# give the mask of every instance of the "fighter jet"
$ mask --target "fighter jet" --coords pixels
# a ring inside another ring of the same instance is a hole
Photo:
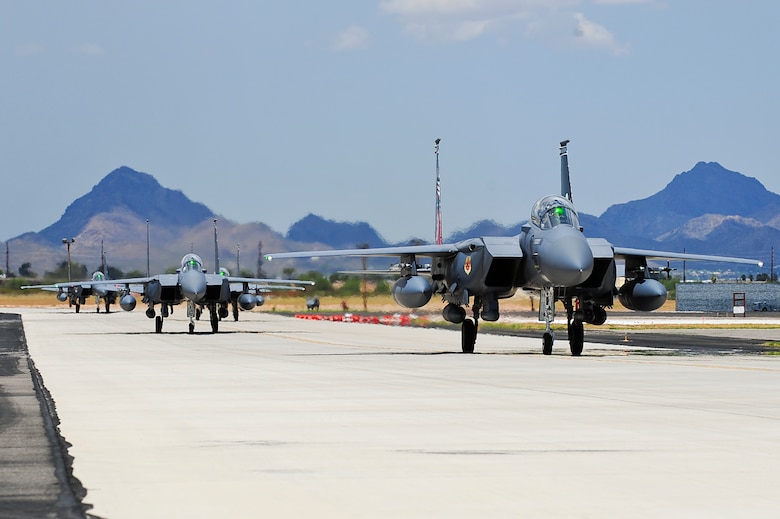
[[[111,280],[111,285],[124,286],[125,293],[120,300],[120,307],[126,311],[132,311],[136,305],[136,299],[130,292],[142,293],[143,297],[142,302],[147,304],[146,316],[155,320],[155,333],[162,333],[164,320],[173,312],[174,306],[186,301],[189,324],[189,333],[194,333],[195,320],[200,317],[201,308],[208,308],[212,332],[217,333],[220,319],[225,318],[229,315],[228,306],[231,302],[231,285],[240,284],[242,289],[240,294],[236,294],[236,301],[244,310],[250,310],[257,305],[257,296],[251,293],[251,285],[314,285],[313,281],[237,277],[220,274],[216,224],[214,219],[215,253],[216,273],[207,273],[202,259],[197,254],[189,253],[182,258],[180,267],[175,274],[159,274],[154,276]],[[158,316],[155,307],[160,304],[160,313]]]
[[[566,312],[568,340],[572,356],[582,355],[584,339],[584,324],[602,325],[607,319],[606,308],[612,307],[615,295],[626,308],[637,311],[652,311],[662,306],[668,296],[665,287],[652,276],[646,260],[678,259],[741,263],[762,266],[762,262],[751,259],[647,250],[614,246],[604,238],[586,238],[573,203],[568,163],[567,141],[560,142],[561,176],[561,194],[544,196],[533,205],[528,223],[523,226],[519,235],[508,237],[478,237],[454,243],[380,248],[290,252],[265,255],[268,261],[289,258],[340,256],[384,256],[400,258],[400,278],[393,284],[392,293],[396,303],[407,308],[418,308],[427,304],[436,293],[446,304],[442,311],[443,319],[461,325],[461,346],[464,353],[474,353],[479,320],[496,321],[500,318],[499,301],[514,295],[518,289],[538,292],[540,299],[539,321],[546,322],[541,349],[546,356],[552,353],[555,336],[550,324],[555,320],[555,301],[561,301]],[[617,290],[617,261],[625,262],[625,283]],[[431,258],[429,275],[422,275],[419,257]],[[467,306],[472,309],[472,318],[467,317]]]
[[[95,295],[96,303],[96,310],[99,314],[101,300],[104,302],[105,312],[109,313],[111,304],[115,303],[117,292],[121,292],[124,290],[109,284],[101,284],[108,280],[102,271],[97,271],[92,274],[91,280],[86,281],[66,282],[62,282],[46,285],[28,285],[20,287],[23,289],[30,289],[35,288],[50,291],[56,291],[58,300],[62,302],[69,301],[70,305],[75,307],[75,312],[80,313],[80,307],[86,303],[86,299]]]
[[[174,306],[186,301],[189,324],[189,333],[194,333],[195,325],[194,321],[199,316],[200,308],[208,308],[212,332],[217,333],[219,320],[229,315],[228,306],[231,302],[231,284],[240,284],[244,290],[235,298],[243,310],[250,310],[257,305],[256,295],[252,293],[252,284],[271,285],[279,284],[290,285],[312,285],[310,281],[234,277],[207,273],[202,260],[197,254],[189,253],[182,258],[180,267],[175,274],[162,274],[146,277],[111,280],[110,283],[125,287],[126,292],[120,300],[120,307],[126,311],[132,311],[136,305],[136,298],[129,292],[132,290],[143,294],[142,302],[147,304],[146,316],[155,320],[155,333],[162,333],[164,320],[173,312]],[[156,312],[155,305],[160,305],[160,314]]]

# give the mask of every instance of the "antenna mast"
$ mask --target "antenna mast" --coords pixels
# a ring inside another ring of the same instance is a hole
[[[215,273],[220,274],[219,255],[217,237],[217,219],[214,219],[214,232],[215,254]]]
[[[150,277],[150,234],[149,219],[146,220],[147,234],[146,232],[147,244],[147,277]]]
[[[435,241],[437,245],[441,245],[443,243],[442,232],[441,203],[441,185],[439,163],[439,146],[441,139],[437,138],[435,141],[435,155],[436,177],[436,201],[435,208],[436,206],[435,223]]]

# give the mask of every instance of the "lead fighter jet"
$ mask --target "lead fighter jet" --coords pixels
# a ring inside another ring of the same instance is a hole
[[[680,259],[739,263],[763,266],[761,261],[740,258],[668,252],[618,247],[601,238],[585,238],[572,200],[567,148],[568,140],[560,143],[561,173],[561,195],[547,195],[532,206],[530,222],[523,226],[519,235],[508,237],[480,237],[449,244],[360,249],[291,252],[266,255],[268,261],[289,258],[338,256],[387,256],[400,258],[400,278],[393,284],[392,293],[397,304],[409,308],[423,307],[436,293],[447,303],[442,312],[444,319],[452,323],[461,323],[461,340],[463,353],[473,353],[480,319],[493,322],[499,319],[499,300],[510,297],[519,289],[540,292],[540,319],[546,326],[543,336],[543,354],[551,355],[555,336],[550,324],[554,321],[555,301],[561,301],[566,311],[568,339],[572,356],[582,355],[584,339],[584,323],[602,325],[607,319],[606,307],[612,307],[615,294],[626,308],[637,311],[652,311],[662,306],[668,296],[665,287],[650,275],[647,259]],[[617,260],[625,261],[625,283],[616,290]],[[420,256],[431,258],[430,270],[423,273],[418,260]],[[471,305],[472,318],[467,317],[466,307]]]

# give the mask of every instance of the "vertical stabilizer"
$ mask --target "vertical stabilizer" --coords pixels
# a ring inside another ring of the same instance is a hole
[[[439,165],[439,146],[441,139],[437,138],[435,142],[436,172],[436,181],[435,228],[435,241],[437,245],[441,245],[443,243],[442,228],[441,205],[441,185]]]
[[[567,146],[570,141],[568,140],[560,142],[561,172],[561,195],[571,201],[573,201],[572,194],[568,162],[568,157]]]

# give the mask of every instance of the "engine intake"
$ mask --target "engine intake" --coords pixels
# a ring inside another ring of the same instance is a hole
[[[631,310],[638,311],[652,311],[661,307],[667,299],[667,290],[658,280],[645,278],[632,280],[624,284],[618,291],[618,298],[622,305]]]

